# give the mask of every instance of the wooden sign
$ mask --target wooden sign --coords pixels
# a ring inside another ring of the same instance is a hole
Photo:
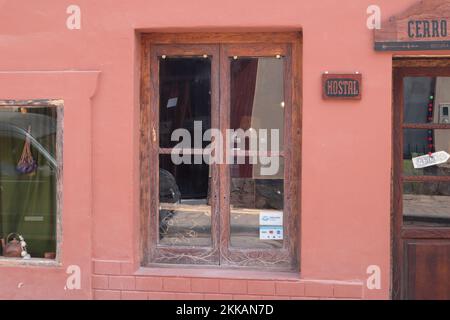
[[[382,22],[381,29],[375,30],[374,37],[376,51],[409,51],[432,50],[450,50],[450,1],[446,0],[423,0],[409,8],[403,13],[392,17],[387,21]]]
[[[322,81],[323,99],[327,100],[336,99],[340,99],[361,100],[361,88],[362,78],[361,74],[323,74]]]

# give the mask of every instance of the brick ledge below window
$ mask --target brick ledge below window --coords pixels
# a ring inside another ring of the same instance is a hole
[[[358,299],[364,298],[364,283],[360,280],[326,280],[301,278],[299,273],[226,269],[198,267],[164,267],[160,266],[148,267],[140,267],[130,261],[106,260],[93,259],[92,287],[95,299],[127,299],[131,298],[154,299],[219,299],[223,300],[248,298],[257,299]]]

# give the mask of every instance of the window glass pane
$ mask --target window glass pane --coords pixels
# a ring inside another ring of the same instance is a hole
[[[171,158],[171,155],[160,155],[159,159],[160,163],[159,178],[160,207],[159,216],[159,245],[188,246],[211,246],[211,218],[210,187],[210,167],[206,164],[185,164],[175,165]]]
[[[450,105],[450,77],[406,77],[404,80],[404,123],[419,123],[423,124],[427,123],[442,124],[450,123],[449,113]]]
[[[274,173],[270,175],[265,175],[261,173],[261,167],[250,164],[248,157],[245,164],[235,164],[230,166],[230,199],[231,211],[230,221],[231,233],[230,238],[232,247],[243,248],[265,249],[282,248],[284,235],[283,219],[284,197],[284,163],[283,158],[272,158],[271,164],[274,168]]]
[[[433,176],[450,176],[450,162],[444,160],[448,157],[445,153],[450,154],[450,130],[438,129],[439,130],[423,129],[404,129],[403,148],[403,171],[405,176],[416,176],[420,175]],[[416,169],[414,166],[413,158],[416,163]]]
[[[190,132],[192,137],[194,137],[194,121],[201,121],[201,126],[203,132],[211,127],[211,58],[172,58],[168,57],[159,61],[160,67],[160,147],[165,148],[174,147],[178,142],[171,142],[171,136],[173,131],[181,128],[186,129]]]
[[[54,258],[56,250],[57,176],[56,144],[57,128],[57,111],[55,107],[32,107],[28,108],[0,108],[0,115],[0,237],[5,238],[12,233],[9,240],[19,240],[19,235],[23,237],[26,244],[26,250],[32,258]],[[1,253],[5,256],[6,252]]]
[[[259,145],[259,149],[278,151],[283,151],[284,115],[284,89],[283,58],[239,58],[235,59],[231,58],[231,98],[230,125],[231,129],[243,129],[245,132],[251,128],[256,131],[260,138],[259,142],[267,142],[267,148]],[[260,130],[267,130],[267,138],[264,138],[264,133]],[[248,140],[245,147],[248,151]],[[273,134],[276,129],[277,135]]]
[[[263,158],[264,152],[269,150],[275,152],[283,150],[284,120],[284,89],[283,58],[268,57],[260,58],[239,58],[231,58],[231,91],[230,128],[235,130],[242,129],[246,134],[242,136],[238,135],[234,137],[232,146],[234,151],[245,150],[258,151],[252,162],[249,158],[241,158],[244,163],[239,162],[236,156],[230,168],[230,233],[230,240],[232,248],[265,249],[282,248],[284,235],[283,218],[284,184],[284,164],[283,159],[277,156],[270,158]],[[266,170],[268,162],[273,170]],[[261,163],[268,160],[265,165]]]
[[[403,206],[404,224],[407,225],[430,226],[450,226],[450,182],[405,182],[403,188]]]

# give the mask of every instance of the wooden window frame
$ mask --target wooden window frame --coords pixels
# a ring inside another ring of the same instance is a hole
[[[300,246],[299,241],[300,220],[301,148],[301,33],[295,32],[286,33],[191,33],[169,34],[159,33],[142,35],[141,57],[140,162],[140,206],[141,210],[140,221],[141,240],[140,245],[141,261],[143,266],[174,265],[202,265],[214,267],[248,267],[281,270],[299,271]],[[220,128],[223,133],[229,127],[230,75],[229,57],[236,56],[253,57],[283,55],[284,59],[285,116],[284,149],[280,154],[285,160],[284,184],[285,192],[284,200],[285,230],[285,238],[282,249],[235,249],[230,247],[229,169],[227,164],[212,165],[212,191],[211,228],[212,246],[208,248],[197,247],[193,248],[157,246],[158,226],[158,206],[159,164],[158,155],[170,153],[170,149],[160,149],[158,136],[159,116],[159,68],[158,57],[164,54],[168,56],[211,56],[211,88],[212,92],[211,109],[212,127]]]
[[[450,240],[450,227],[405,226],[403,223],[403,182],[450,182],[450,176],[403,176],[403,137],[404,129],[439,129],[450,130],[450,124],[431,124],[404,123],[404,92],[403,81],[405,77],[450,77],[450,59],[446,58],[426,59],[428,58],[400,58],[393,61],[393,82],[394,86],[393,103],[393,134],[392,138],[393,144],[393,182],[392,189],[393,195],[392,216],[393,264],[392,295],[393,299],[402,299],[407,286],[405,267],[405,245],[410,241],[425,239],[429,240],[446,238]]]

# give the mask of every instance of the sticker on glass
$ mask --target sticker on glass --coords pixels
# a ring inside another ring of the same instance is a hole
[[[260,211],[259,222],[260,225],[267,226],[282,226],[283,224],[283,212],[281,211]]]
[[[283,240],[283,227],[275,226],[261,226],[260,229],[260,240]]]

